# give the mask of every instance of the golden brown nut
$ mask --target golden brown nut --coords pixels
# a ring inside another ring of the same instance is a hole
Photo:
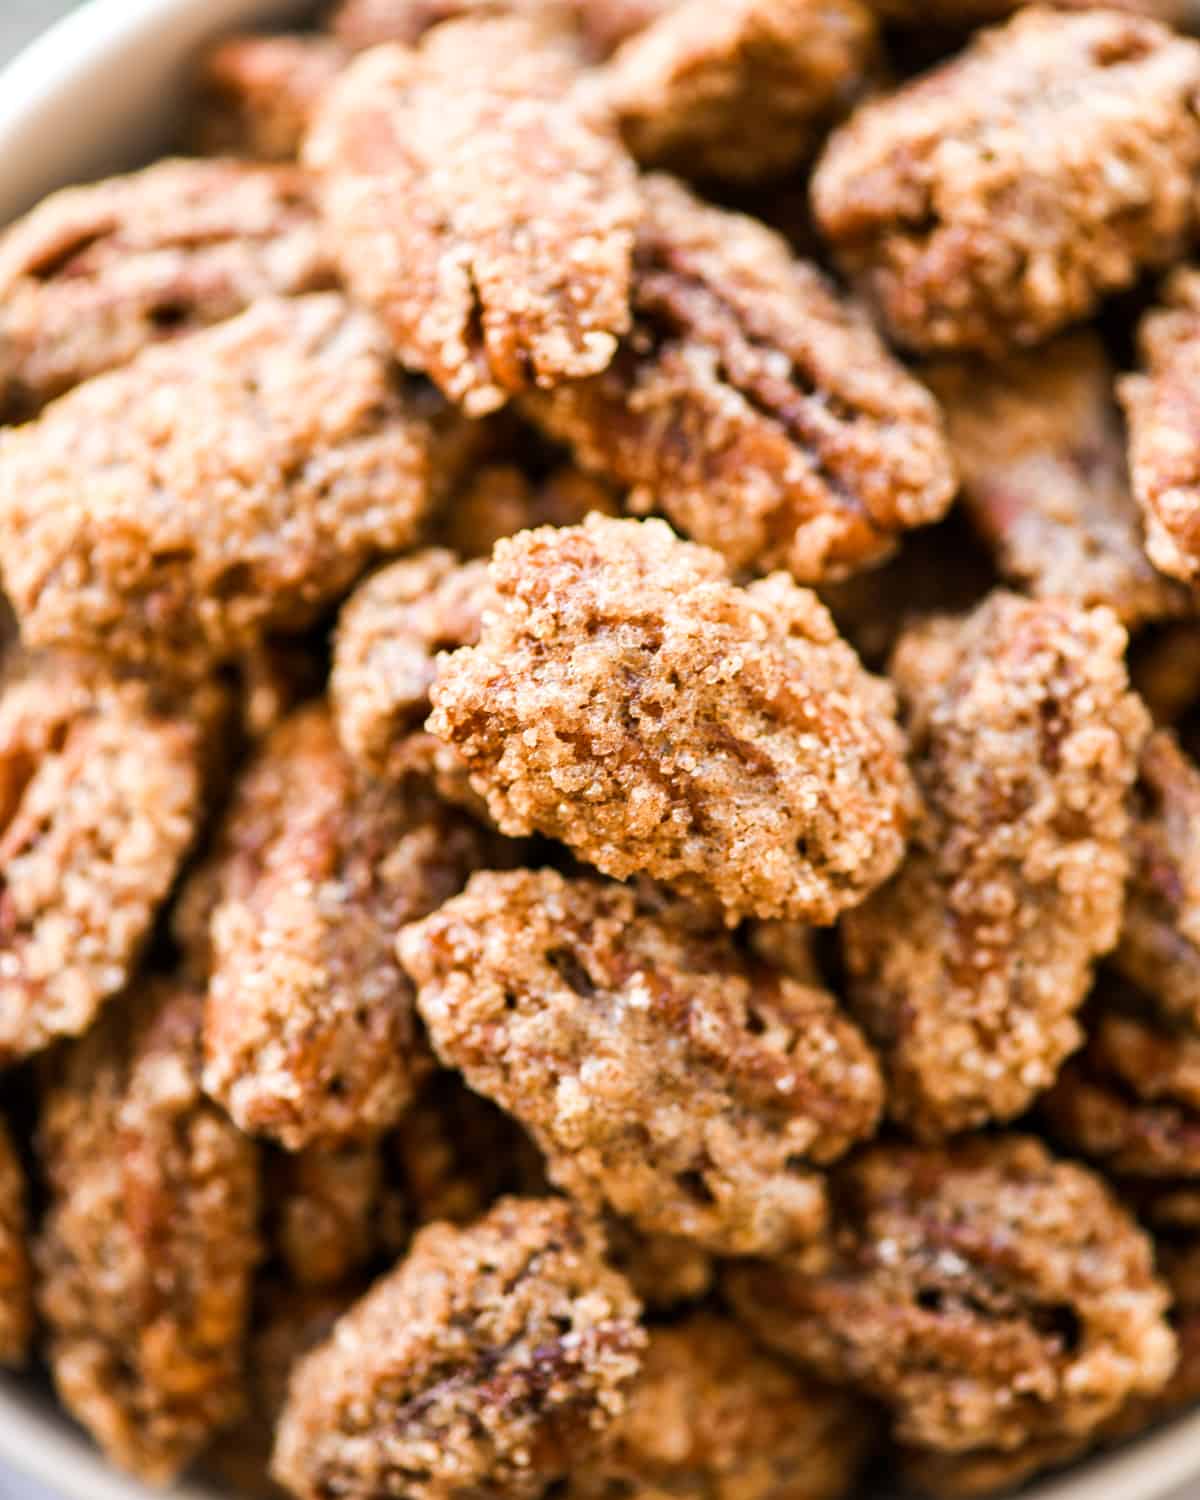
[[[428,511],[454,479],[467,440],[460,422],[430,392],[404,388],[374,321],[334,294],[286,300],[265,298],[240,317],[180,342],[145,352],[124,369],[93,379],[54,403],[36,422],[0,434],[0,548],[5,580],[27,641],[35,645],[65,645],[194,673],[253,647],[269,632],[302,629],[376,556],[412,542]]]
[[[316,170],[341,269],[355,294],[379,312],[405,365],[426,371],[450,398],[476,417],[503,404],[513,392],[596,373],[606,367],[629,324],[629,282],[638,203],[633,167],[617,142],[576,107],[570,90],[576,67],[573,45],[554,17],[524,13],[470,17],[434,27],[417,52],[398,46],[378,47],[355,62],[328,94],[306,148],[306,159]]]
[[[84,1038],[56,1057],[43,1105],[38,1139],[51,1201],[37,1249],[40,1313],[48,1328],[48,1358],[60,1398],[116,1464],[152,1482],[167,1483],[205,1446],[213,1433],[239,1415],[242,1351],[253,1267],[259,1255],[255,1148],[200,1091],[201,996],[170,981],[155,981],[131,992]]]
[[[17,1155],[8,1124],[0,1119],[0,1365],[17,1366],[25,1364],[34,1332],[33,1303],[33,1280],[28,1241],[28,1194],[24,1168]]]
[[[134,174],[55,193],[0,236],[0,422],[26,418],[51,399],[92,376],[129,362],[143,349],[229,318],[263,295],[311,292],[332,286],[334,273],[306,180],[296,169],[265,168],[242,162],[166,160]]]
[[[245,1131],[270,1135],[289,1149],[369,1138],[396,1122],[428,1063],[417,1032],[410,987],[393,956],[394,935],[402,924],[424,915],[460,888],[468,873],[492,853],[486,833],[470,820],[441,804],[421,785],[390,787],[362,779],[340,749],[327,710],[319,704],[299,711],[269,737],[237,788],[220,840],[218,900],[211,920],[212,967],[205,1022],[205,1086]]]
[[[1108,604],[1125,624],[1133,625],[1186,612],[1191,604],[1190,593],[1156,571],[1145,555],[1140,513],[1132,493],[1125,455],[1125,436],[1113,390],[1114,371],[1098,337],[1089,331],[1066,335],[1042,350],[1010,356],[996,365],[968,360],[934,366],[923,373],[941,403],[963,488],[963,501],[977,530],[993,551],[1002,576],[1037,597],[1064,598],[1085,606]]]
[[[408,1258],[338,1322],[330,1339],[303,1360],[293,1377],[275,1448],[274,1475],[302,1500],[336,1494],[349,1500],[404,1494],[415,1500],[447,1500],[459,1494],[531,1500],[588,1456],[624,1409],[627,1389],[637,1372],[644,1336],[637,1325],[638,1305],[623,1278],[602,1263],[598,1234],[563,1200],[504,1199],[488,1216],[465,1230],[438,1223],[419,1233]]]
[[[667,168],[692,177],[747,181],[778,176],[811,156],[829,127],[847,110],[873,61],[877,34],[870,12],[859,0],[728,0],[716,7],[708,0],[685,0],[623,44],[597,83],[600,99],[615,121],[630,151],[642,165]]]
[[[384,1166],[382,1144],[377,1139],[328,1146],[315,1145],[296,1152],[274,1154],[268,1159],[264,1189],[268,1219],[268,1237],[292,1284],[301,1289],[330,1289],[348,1282],[370,1264],[381,1241],[379,1219],[384,1183]]]
[[[270,162],[295,161],[321,99],[350,58],[347,49],[333,39],[318,36],[264,35],[232,37],[216,44],[202,56],[197,66],[189,134],[195,149],[202,154],[236,156]]]
[[[148,682],[110,677],[96,665],[65,657],[31,655],[10,661],[0,700],[0,1061],[7,1064],[87,1029],[103,1002],[127,984],[195,833],[202,815],[211,730],[216,727],[165,701]],[[204,713],[200,692],[192,701]]]
[[[486,615],[480,643],[440,658],[427,727],[462,754],[495,822],[508,834],[538,832],[564,840],[580,857],[619,879],[644,872],[706,902],[716,898],[730,913],[828,922],[892,873],[902,853],[910,792],[889,688],[865,673],[814,596],[780,574],[741,590],[728,581],[717,554],[677,540],[664,524],[592,517],[583,527],[531,531],[497,544],[490,572],[498,607]]]
[[[993,354],[1036,343],[1092,311],[1105,295],[1132,284],[1143,267],[1168,264],[1184,246],[1195,222],[1194,176],[1200,163],[1200,47],[1145,19],[1100,9],[1071,14],[1030,5],[1006,26],[980,34],[963,54],[881,100],[864,104],[831,139],[812,181],[814,211],[842,266],[871,299],[894,339],[917,350],[977,350]]]
[[[483,560],[460,565],[453,553],[434,547],[386,566],[362,583],[343,608],[337,627],[329,692],[339,738],[348,756],[367,773],[395,782],[413,773],[427,775],[446,800],[482,812],[482,804],[469,785],[466,765],[458,751],[425,731],[438,653],[477,643],[492,590]]]
[[[1033,1441],[1089,1434],[1131,1395],[1156,1393],[1172,1373],[1177,1349],[1166,1320],[1167,1292],[1154,1276],[1151,1245],[1096,1177],[1079,1167],[1056,1161],[1033,1138],[998,1134],[931,1149],[889,1144],[872,1148],[835,1174],[834,1197],[838,1207],[835,1252],[829,1268],[811,1276],[779,1262],[731,1268],[725,1286],[737,1310],[763,1343],[835,1380],[852,1382],[890,1406],[900,1439],[952,1453],[988,1446],[1013,1451]]]
[[[634,327],[610,368],[596,377],[525,397],[524,408],[551,436],[568,444],[578,463],[630,487],[633,508],[660,510],[687,535],[720,551],[734,568],[763,572],[783,566],[804,582],[843,574],[886,558],[903,530],[938,520],[953,499],[955,479],[935,401],[886,350],[860,309],[840,299],[814,265],[794,259],[784,240],[750,218],[708,206],[661,173],[642,181],[645,212],[637,243],[633,287]]]
[[[1081,1037],[1075,1014],[1089,989],[1094,961],[1117,942],[1128,863],[1126,802],[1148,718],[1129,688],[1122,654],[1127,638],[1110,611],[996,593],[966,619],[937,619],[906,633],[892,663],[913,742],[913,766],[926,807],[899,875],[844,919],[843,933],[852,1007],[884,1052],[893,1117],[927,1140],[1016,1115],[1049,1083]]]
[[[864,1405],[845,1391],[836,1390],[756,1349],[747,1334],[726,1315],[699,1311],[676,1325],[651,1329],[641,1374],[631,1393],[628,1412],[617,1422],[612,1450],[571,1485],[569,1493],[598,1500],[664,1500],[668,1496],[713,1500],[841,1500],[849,1494],[872,1442],[872,1424]]]
[[[1137,334],[1144,372],[1121,380],[1119,391],[1129,423],[1131,465],[1135,495],[1144,512],[1149,556],[1165,573],[1194,582],[1200,574],[1200,464],[1195,437],[1198,381],[1200,377],[1200,269],[1182,266],[1165,283],[1162,306],[1151,310],[1143,319]]]
[[[772,1253],[815,1238],[825,1226],[825,1191],[814,1171],[874,1132],[881,1104],[880,1078],[870,1050],[827,993],[749,963],[725,934],[700,935],[664,915],[646,915],[622,886],[528,870],[475,875],[464,893],[400,936],[400,957],[418,988],[418,1006],[440,1059],[524,1124],[546,1156],[549,1178],[593,1210],[606,1203],[648,1232],[683,1236],[722,1253]]]
[[[567,464],[554,469],[543,478],[534,479],[513,464],[499,463],[482,466],[472,474],[465,485],[447,504],[437,532],[442,543],[465,559],[488,557],[499,539],[544,525],[565,527],[580,524],[593,512],[613,516],[622,514],[618,493],[600,477]]]
[[[1151,736],[1142,753],[1129,841],[1132,863],[1120,940],[1112,956],[1113,968],[1144,992],[1153,1008],[1168,1020],[1200,1032],[1200,769],[1183,753],[1173,735],[1163,730]]]

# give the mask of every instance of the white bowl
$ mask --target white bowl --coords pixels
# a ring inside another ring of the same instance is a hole
[[[92,0],[41,37],[0,76],[0,225],[54,188],[149,159],[167,138],[177,116],[188,63],[200,42],[240,26],[283,21],[311,9],[303,0]],[[6,1375],[0,1379],[0,1459],[55,1490],[67,1500],[151,1500],[155,1492],[107,1467],[81,1433],[29,1382]],[[1022,1500],[1200,1500],[1200,1415],[1183,1417],[1139,1442],[1031,1489]],[[176,1500],[232,1500],[209,1487],[185,1483],[171,1491]]]

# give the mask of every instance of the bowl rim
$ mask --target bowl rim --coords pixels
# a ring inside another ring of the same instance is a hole
[[[160,64],[163,78],[202,40],[250,23],[301,15],[308,7],[300,0],[88,0],[37,36],[0,71],[0,225],[54,187],[86,179],[89,172],[129,150],[133,139],[107,144],[105,132],[72,131],[70,140],[46,150],[47,126],[79,106],[78,95],[109,79],[114,67],[153,40],[168,43]],[[0,1375],[0,1460],[68,1500],[151,1500],[159,1492],[111,1467],[63,1411],[50,1407],[18,1373]],[[1196,1409],[1110,1454],[1098,1455],[1077,1468],[1039,1482],[1022,1493],[1022,1500],[1171,1500],[1173,1490],[1193,1479],[1200,1497],[1200,1409]],[[175,1500],[231,1500],[212,1486],[183,1482],[168,1491]],[[142,129],[140,155],[144,158],[151,132]]]

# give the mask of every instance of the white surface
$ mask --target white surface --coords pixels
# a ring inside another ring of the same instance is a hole
[[[298,14],[307,9],[302,0],[91,0],[45,34],[0,76],[0,224],[50,189],[149,154],[171,126],[188,57],[202,39],[234,26]],[[106,1468],[78,1432],[17,1378],[0,1377],[0,1500],[40,1500],[39,1480],[67,1500],[152,1500],[152,1493]],[[1200,1413],[1117,1454],[1034,1489],[1022,1500],[1200,1500]],[[68,6],[57,0],[0,0],[0,55]],[[210,1489],[184,1485],[171,1492],[176,1500],[218,1500]]]

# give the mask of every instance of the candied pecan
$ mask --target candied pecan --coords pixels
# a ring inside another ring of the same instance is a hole
[[[855,1482],[872,1441],[872,1427],[863,1404],[847,1392],[834,1389],[756,1349],[747,1334],[726,1315],[699,1311],[676,1325],[651,1329],[641,1373],[630,1395],[628,1410],[616,1424],[614,1444],[593,1470],[572,1482],[569,1495],[617,1500],[627,1497],[700,1497],[704,1500],[844,1500]]]
[[[508,834],[539,832],[562,839],[581,857],[618,879],[644,872],[700,899],[717,899],[730,913],[828,922],[892,873],[901,856],[911,793],[890,689],[865,673],[815,597],[780,574],[741,590],[727,580],[717,554],[677,540],[663,523],[592,517],[580,528],[534,530],[497,544],[490,571],[498,606],[485,615],[480,644],[440,657],[427,727],[462,754],[494,820]]]
[[[180,342],[146,351],[127,367],[93,379],[60,399],[28,426],[0,432],[0,546],[6,585],[29,643],[69,645],[191,673],[251,648],[272,631],[293,631],[312,621],[374,557],[412,542],[429,509],[452,482],[470,441],[458,416],[446,413],[432,392],[404,389],[375,323],[334,293],[288,300],[265,298],[237,318]]]
[[[299,1288],[330,1288],[346,1282],[370,1263],[379,1244],[379,1216],[384,1180],[383,1152],[379,1140],[310,1146],[296,1152],[274,1154],[268,1161],[265,1184],[269,1222],[269,1238],[292,1283]]]
[[[1035,596],[1066,598],[1085,606],[1108,604],[1127,625],[1184,613],[1191,605],[1188,591],[1157,573],[1144,552],[1140,512],[1131,491],[1125,451],[1125,436],[1113,390],[1114,372],[1098,336],[1089,331],[1066,335],[1048,347],[989,365],[974,360],[948,363],[925,370],[925,376],[941,403],[962,484],[963,500],[974,525],[995,554],[1001,575]]]
[[[51,1202],[37,1248],[39,1309],[49,1331],[48,1358],[59,1395],[72,1414],[93,1434],[112,1462],[153,1482],[167,1483],[203,1448],[214,1431],[238,1416],[242,1349],[254,1263],[258,1260],[256,1151],[200,1089],[201,996],[172,981],[153,981],[128,994],[86,1037],[55,1056],[38,1135]]]
[[[25,1171],[18,1157],[8,1125],[0,1119],[0,1365],[17,1366],[25,1364],[33,1334],[33,1281],[28,1242],[28,1210]]]
[[[401,1115],[428,1064],[412,1010],[412,991],[392,952],[399,926],[424,915],[459,890],[468,873],[494,853],[489,835],[416,783],[393,787],[364,779],[342,753],[326,708],[316,704],[290,717],[267,740],[237,788],[221,837],[215,906],[211,920],[212,966],[205,1023],[205,1085],[243,1129],[272,1136],[290,1150],[367,1138],[388,1128]]]
[[[521,869],[474,875],[464,893],[400,935],[400,957],[417,985],[419,1008],[440,1059],[523,1123],[545,1155],[550,1179],[593,1210],[606,1203],[647,1232],[679,1235],[723,1253],[767,1253],[812,1240],[824,1227],[826,1199],[814,1166],[832,1161],[875,1130],[881,1103],[880,1077],[870,1051],[827,991],[799,983],[743,958],[725,933],[698,934],[662,915],[647,915],[624,886]]]
[[[595,83],[602,106],[609,111],[632,154],[644,165],[668,168],[686,176],[745,181],[779,176],[813,154],[829,127],[845,112],[862,86],[875,53],[876,31],[870,12],[859,0],[730,0],[716,8],[707,0],[685,0],[624,43]]]
[[[464,1494],[532,1500],[589,1454],[625,1408],[626,1390],[637,1372],[644,1338],[637,1323],[638,1305],[622,1276],[604,1265],[598,1235],[566,1201],[509,1199],[468,1229],[437,1223],[419,1232],[409,1257],[339,1321],[329,1340],[303,1359],[292,1379],[276,1442],[274,1474],[301,1500],[336,1494],[349,1500],[404,1494],[412,1500],[445,1500]]]
[[[1167,1293],[1154,1277],[1151,1244],[1091,1172],[1056,1160],[1032,1137],[1001,1135],[967,1139],[934,1149],[888,1144],[870,1148],[834,1175],[835,1241],[830,1266],[814,1275],[780,1263],[751,1263],[727,1272],[726,1289],[739,1313],[763,1343],[835,1380],[852,1382],[890,1406],[900,1439],[952,1453],[988,1446],[1011,1451],[1033,1441],[1089,1434],[1131,1395],[1158,1391],[1170,1375],[1177,1351],[1166,1321]]]
[[[1200,375],[1200,269],[1191,266],[1175,269],[1164,285],[1161,306],[1151,310],[1141,321],[1137,336],[1144,371],[1121,380],[1119,390],[1129,424],[1129,450],[1134,492],[1145,516],[1148,555],[1162,571],[1194,583],[1200,574],[1200,463],[1197,459],[1196,429],[1200,418],[1195,391]]]
[[[1139,987],[1164,1018],[1200,1031],[1200,769],[1184,754],[1170,731],[1158,731],[1148,740],[1142,754],[1128,841],[1132,863],[1120,939],[1112,957],[1113,967],[1131,983]]]
[[[1123,658],[1126,635],[1108,609],[1085,610],[1061,600],[1031,601],[996,593],[966,619],[937,619],[907,632],[892,663],[913,742],[913,765],[925,805],[904,865],[894,880],[845,917],[842,936],[853,1009],[884,1052],[891,1115],[927,1140],[1019,1113],[1054,1076],[1081,1037],[1075,1014],[1090,987],[1093,962],[1116,943],[1128,868],[1126,799],[1147,725],[1145,712],[1129,689]]]
[[[336,635],[329,691],[339,737],[348,756],[366,772],[396,782],[413,773],[428,775],[444,799],[480,811],[481,801],[468,784],[466,763],[458,752],[424,730],[438,653],[477,643],[491,591],[486,564],[479,560],[460,566],[454,554],[442,549],[428,549],[388,565],[361,584],[342,610]]]
[[[190,134],[193,145],[202,154],[240,156],[268,162],[295,161],[317,108],[326,91],[349,60],[348,50],[331,38],[291,35],[229,37],[205,52],[197,67]]]
[[[609,369],[595,377],[526,396],[523,407],[551,435],[569,445],[579,463],[631,487],[630,504],[641,510],[660,509],[686,534],[721,551],[733,567],[762,571],[784,566],[805,582],[842,574],[886,557],[901,531],[939,519],[953,498],[955,481],[936,403],[886,350],[859,309],[839,299],[814,265],[794,259],[782,238],[746,216],[706,206],[665,174],[643,179],[645,210],[636,248],[633,290],[634,326]]]
[[[103,1002],[127,984],[202,816],[210,735],[218,724],[165,703],[148,682],[111,677],[93,664],[64,657],[29,655],[10,663],[0,697],[0,1063],[10,1063],[63,1037],[84,1032]],[[197,694],[197,712],[207,712]]]
[[[1200,47],[1151,21],[1101,8],[1070,14],[1032,5],[1004,27],[981,33],[962,54],[886,97],[864,104],[833,136],[811,181],[815,216],[844,269],[871,299],[895,340],[917,350],[977,350],[992,354],[1037,342],[1092,311],[1104,295],[1130,285],[1143,267],[1169,263],[1184,246],[1195,223],[1195,175],[1200,163]]]
[[[0,421],[26,418],[46,402],[92,376],[130,362],[143,348],[227,319],[264,295],[311,292],[332,286],[335,275],[304,175],[293,168],[274,168],[233,161],[167,160],[130,175],[56,193],[0,236]]]
[[[461,491],[449,500],[440,519],[439,536],[446,546],[468,559],[489,556],[496,541],[521,531],[547,525],[564,527],[582,523],[591,512],[617,516],[622,512],[617,492],[600,477],[569,465],[558,466],[542,479],[534,479],[513,464],[496,463],[481,467],[471,476]]]
[[[341,269],[354,293],[380,313],[406,366],[424,371],[472,416],[500,407],[515,391],[596,373],[608,364],[629,324],[629,289],[634,232],[639,209],[634,170],[619,144],[573,101],[574,56],[551,18],[522,13],[464,18],[435,27],[416,52],[395,45],[376,48],[351,65],[326,98],[306,147],[306,159],[317,171]]]
[[[699,1301],[712,1290],[716,1268],[715,1258],[703,1247],[681,1236],[643,1232],[630,1222],[610,1213],[603,1216],[608,1259],[628,1280],[639,1300],[649,1309],[658,1311],[674,1309],[681,1304]]]

